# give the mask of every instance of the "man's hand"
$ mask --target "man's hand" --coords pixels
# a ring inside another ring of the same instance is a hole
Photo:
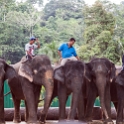
[[[38,48],[40,48],[40,44],[38,38],[35,39],[37,40],[35,40],[38,46]]]
[[[76,55],[77,60],[79,60],[81,59],[77,56]]]
[[[60,57],[59,61],[61,62],[62,61],[62,57]]]
[[[35,41],[38,42],[38,38],[37,37]]]

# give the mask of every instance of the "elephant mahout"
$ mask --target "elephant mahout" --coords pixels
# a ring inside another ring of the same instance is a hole
[[[4,124],[5,123],[4,112],[4,97],[3,93],[4,95],[3,90],[4,82],[6,79],[10,79],[17,76],[17,75],[14,69],[10,66],[2,59],[0,59],[0,124]]]
[[[110,89],[110,85],[113,80],[115,76],[115,73],[116,69],[114,64],[107,59],[105,58],[95,58],[90,61],[90,62],[85,64],[86,66],[85,65],[86,70],[85,75],[87,76],[88,80],[86,84],[86,101],[87,101],[86,105],[85,120],[90,121],[92,120],[91,117],[93,107],[96,97],[99,96],[100,100],[101,107],[102,111],[105,116],[104,122],[106,123],[113,124],[111,117],[111,102]]]
[[[51,67],[51,63],[49,59],[46,55],[37,55],[30,61],[28,60],[23,62],[21,61],[13,65],[12,65],[18,74],[17,76],[9,80],[8,83],[10,87],[14,103],[15,109],[13,122],[17,123],[21,121],[20,112],[20,103],[21,99],[25,101],[26,109],[26,114],[25,116],[27,123],[37,123],[37,110],[40,93],[41,87],[44,86],[46,90],[46,95],[45,99],[44,108],[41,114],[40,120],[41,122],[45,122],[46,117],[49,106],[53,91],[54,86],[53,77],[53,68]]]
[[[76,109],[78,109],[78,118],[79,120],[83,120],[84,116],[84,111],[82,113],[82,110],[84,110],[84,106],[83,100],[79,100],[82,99],[83,99],[82,88],[82,87],[84,83],[83,81],[84,77],[84,63],[80,61],[67,61],[65,64],[65,65],[58,67],[54,69],[54,89],[51,101],[51,103],[54,97],[58,96],[59,102],[59,120],[67,119],[66,118],[66,102],[68,98],[68,97],[72,92],[72,101],[70,111],[68,118],[69,120],[73,120],[76,114]],[[79,105],[80,103],[80,107]]]

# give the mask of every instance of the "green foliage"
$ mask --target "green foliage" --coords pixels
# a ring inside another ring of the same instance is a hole
[[[105,57],[116,63],[119,61],[120,57],[118,56],[117,45],[118,45],[117,42],[112,40],[114,31],[115,23],[115,19],[112,13],[107,11],[106,10],[103,5],[102,2],[98,1],[96,1],[94,5],[90,7],[88,6],[86,6],[83,12],[84,12],[85,24],[86,27],[85,28],[84,36],[85,42],[86,44],[81,47],[80,46],[79,52],[79,56],[83,59],[89,60],[93,57]]]
[[[58,58],[58,54],[57,50],[59,46],[55,41],[53,42],[52,42],[48,44],[44,44],[44,47],[43,48],[39,50],[39,54],[41,54],[41,53],[49,56],[50,58],[53,62],[58,62],[56,61],[60,58]]]
[[[124,46],[123,48],[124,42],[124,15],[124,4],[122,3],[118,5],[112,3],[105,0],[101,1],[97,1],[93,6],[87,6],[83,0],[51,0],[43,7],[43,0],[25,0],[25,2],[17,2],[14,0],[1,0],[0,3],[1,8],[0,11],[0,56],[6,59],[7,62],[15,63],[21,59],[21,57],[25,55],[25,51],[24,50],[25,44],[29,41],[29,37],[33,35],[37,37],[40,41],[41,47],[37,52],[39,54],[44,54],[48,55],[53,63],[58,61],[58,55],[57,50],[60,44],[68,41],[72,37],[76,38],[76,42],[75,46],[78,52],[79,57],[85,61],[89,61],[93,57],[106,57],[116,63],[121,63],[121,57],[124,52]],[[37,9],[36,6],[41,7]]]

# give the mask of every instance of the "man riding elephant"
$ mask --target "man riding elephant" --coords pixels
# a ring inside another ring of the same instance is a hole
[[[34,55],[34,50],[40,48],[40,43],[37,41],[39,40],[34,37],[31,37],[29,43],[28,42],[25,46],[26,57],[29,61],[30,60],[34,57],[35,53]],[[37,45],[33,43],[35,43],[35,42],[36,40]]]

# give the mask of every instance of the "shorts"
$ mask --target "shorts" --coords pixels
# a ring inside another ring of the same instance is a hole
[[[73,56],[74,57],[64,58],[62,59],[60,63],[61,65],[65,65],[65,64],[68,60],[77,61],[77,58]]]

